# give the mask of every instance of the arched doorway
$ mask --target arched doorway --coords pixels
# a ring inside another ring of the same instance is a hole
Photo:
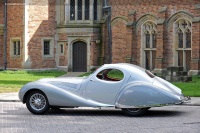
[[[73,62],[72,60],[73,64],[73,72],[86,72],[87,70],[87,44],[81,41],[77,41],[79,42],[75,42],[73,45]]]

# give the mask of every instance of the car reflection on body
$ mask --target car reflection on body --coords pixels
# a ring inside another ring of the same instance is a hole
[[[106,64],[101,67],[94,72],[88,77],[71,77],[50,78],[42,79],[37,81],[31,82],[23,86],[19,92],[19,97],[22,102],[26,104],[28,110],[34,114],[43,114],[51,108],[64,108],[87,107],[111,107],[120,108],[126,114],[130,116],[139,116],[144,114],[149,108],[153,107],[164,106],[174,104],[180,104],[183,102],[184,98],[181,90],[172,84],[154,75],[150,72],[138,66],[130,64],[124,63],[120,63],[118,64]]]

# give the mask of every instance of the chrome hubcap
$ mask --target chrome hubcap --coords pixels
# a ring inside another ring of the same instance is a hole
[[[46,100],[44,96],[43,95],[39,93],[34,93],[36,94],[33,94],[30,98],[29,102],[31,107],[35,110],[39,111],[45,108],[46,104]]]

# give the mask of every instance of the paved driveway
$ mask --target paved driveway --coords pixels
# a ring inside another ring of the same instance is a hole
[[[199,133],[200,129],[200,116],[199,109],[200,111],[200,106],[174,106],[155,108],[150,109],[146,115],[142,117],[128,117],[122,114],[121,110],[109,109],[70,109],[54,110],[50,110],[48,114],[42,115],[34,115],[29,112],[26,108],[24,104],[16,102],[0,102],[0,133],[13,133],[17,132],[22,133],[22,132],[39,133],[67,133],[71,132],[76,133],[97,133],[101,132],[106,133],[126,133],[162,133]]]

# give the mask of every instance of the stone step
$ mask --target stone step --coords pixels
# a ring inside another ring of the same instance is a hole
[[[183,82],[188,82],[192,81],[192,77],[190,76],[183,76]]]
[[[177,72],[177,75],[175,76],[188,76],[188,72],[186,71],[181,71]]]
[[[176,82],[183,81],[183,76],[166,76],[166,80],[172,82]]]
[[[192,81],[192,77],[188,76],[166,76],[166,80],[172,82],[181,82],[179,81],[183,82],[187,82]]]
[[[189,73],[185,71],[181,71],[175,72],[167,71],[167,76],[173,75],[174,76],[187,76],[188,74]]]
[[[181,66],[169,66],[171,67],[167,67],[167,71],[174,72],[176,72],[183,71],[183,67]]]

